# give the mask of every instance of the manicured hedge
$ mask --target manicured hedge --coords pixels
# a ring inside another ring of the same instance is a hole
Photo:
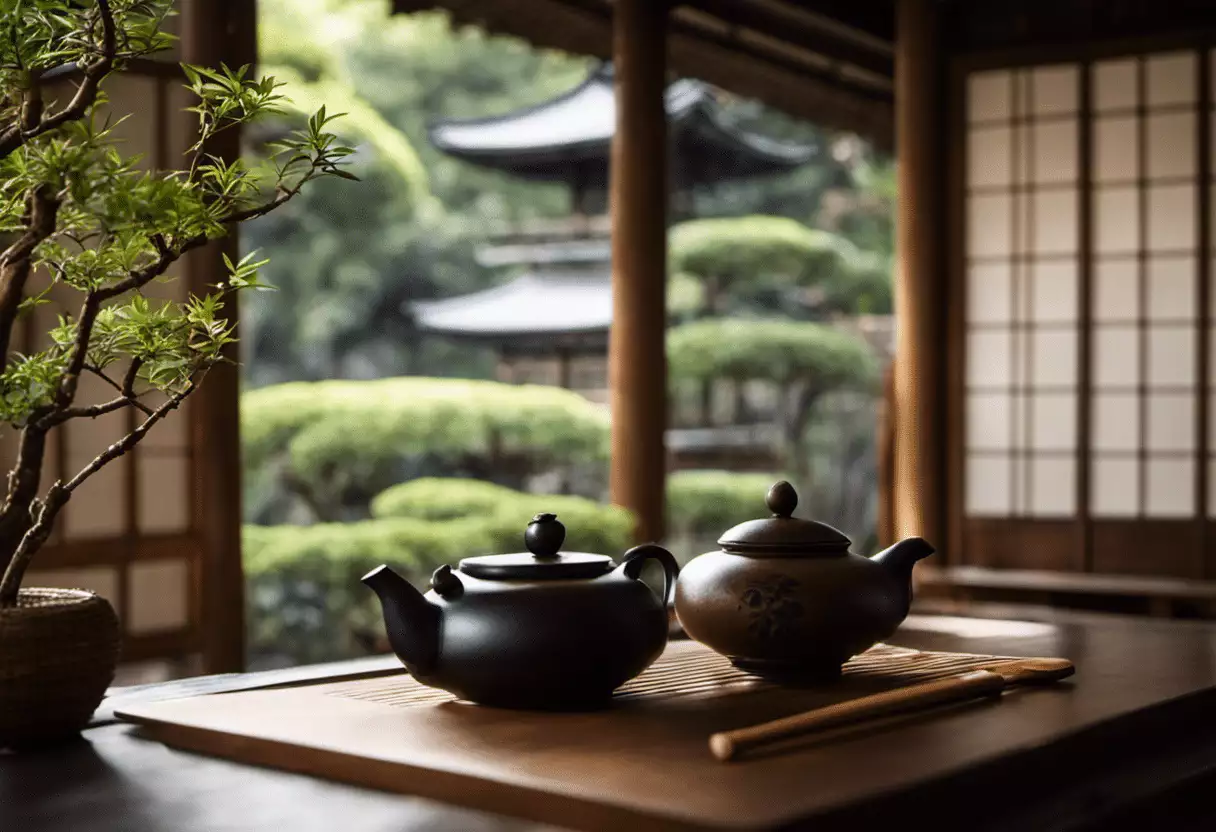
[[[608,458],[608,417],[606,409],[564,389],[532,385],[511,385],[485,381],[411,377],[364,381],[298,382],[261,388],[243,395],[241,408],[245,466],[250,471],[270,471],[298,493],[305,493],[324,519],[366,518],[368,501],[382,490],[426,468],[478,472],[522,482],[529,475],[560,467]]]
[[[738,523],[767,516],[767,511],[764,500],[770,485],[784,477],[776,474],[746,473],[709,469],[677,471],[669,475],[667,483],[667,513],[672,531],[699,536],[720,534]]]
[[[244,532],[244,561],[248,587],[250,655],[260,665],[326,661],[359,655],[364,651],[355,638],[357,632],[382,633],[380,614],[372,593],[359,582],[361,575],[386,562],[419,588],[425,588],[434,569],[471,555],[523,551],[523,532],[532,516],[542,510],[557,513],[567,528],[566,550],[583,550],[618,556],[629,546],[632,523],[628,511],[576,497],[526,494],[489,483],[464,480],[422,479],[395,487],[375,500],[377,519],[306,526],[246,526]]]
[[[789,218],[758,215],[734,218],[715,218],[688,220],[672,228],[669,240],[670,269],[674,273],[686,272],[704,278],[718,278],[727,286],[769,286],[779,283],[790,285],[809,285],[832,277],[848,269],[856,252],[849,242],[829,232],[809,228]]]
[[[624,509],[576,496],[532,494],[481,481],[452,478],[422,478],[394,486],[377,496],[372,503],[373,516],[380,519],[399,518],[434,521],[467,520],[483,524],[494,536],[493,548],[497,551],[523,550],[522,533],[531,517],[542,512],[556,513],[566,529],[565,549],[617,554],[629,546],[632,526],[631,514]]]
[[[820,391],[843,387],[863,387],[874,383],[878,375],[877,365],[870,349],[859,337],[825,324],[779,320],[706,319],[671,328],[666,341],[671,378],[703,381],[718,379],[767,379],[778,383],[807,382]]]

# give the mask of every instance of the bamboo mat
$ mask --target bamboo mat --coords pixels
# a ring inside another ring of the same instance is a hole
[[[880,645],[848,662],[840,680],[812,687],[786,687],[749,675],[697,642],[674,642],[646,672],[620,689],[609,708],[584,713],[552,713],[498,709],[457,701],[448,693],[423,687],[404,673],[130,705],[118,710],[118,716],[141,724],[143,735],[170,745],[239,761],[434,799],[564,827],[591,830],[691,830],[762,829],[805,821],[877,788],[867,770],[876,753],[892,760],[913,754],[890,776],[912,782],[985,751],[970,738],[989,735],[975,727],[1016,712],[1021,703],[1052,695],[1052,691],[1019,691],[1009,709],[990,702],[953,711],[921,714],[900,725],[885,726],[740,764],[719,764],[708,751],[708,735],[891,689],[998,664],[1004,657],[922,651]],[[951,751],[932,766],[920,752],[929,745]],[[1021,741],[1016,734],[1002,733],[999,741],[1014,749]],[[975,714],[962,730],[949,727]],[[951,742],[941,746],[942,730]]]
[[[622,686],[613,697],[619,702],[676,697],[715,697],[777,687],[774,683],[738,669],[725,656],[706,650],[669,649],[641,675]],[[848,681],[870,681],[896,687],[944,678],[993,665],[1011,659],[989,655],[931,652],[880,644],[851,660],[844,666],[842,678]],[[325,695],[377,703],[398,707],[409,707],[455,701],[453,694],[422,685],[406,674],[396,676],[357,680],[328,687]]]

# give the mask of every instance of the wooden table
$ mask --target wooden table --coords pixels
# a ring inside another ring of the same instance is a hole
[[[880,737],[892,753],[871,758],[877,780],[903,783],[902,788],[877,790],[858,803],[835,807],[816,822],[814,829],[935,828],[1010,830],[1160,828],[1166,817],[1171,832],[1216,828],[1216,630],[1216,625],[1104,616],[990,608],[985,619],[914,615],[895,642],[919,648],[1013,655],[1062,655],[1074,660],[1079,669],[1067,707],[1045,706],[1041,717],[1054,731],[1048,752],[1029,759],[999,759],[926,782],[913,771],[888,769],[915,759],[975,758],[974,752],[1009,728],[1012,710],[963,708],[917,726],[886,728]],[[406,798],[177,752],[134,736],[131,727],[107,721],[104,707],[98,722],[77,744],[40,754],[0,757],[0,829],[140,832],[255,829],[308,830],[537,830],[536,825],[415,798]],[[1069,728],[1108,708],[1111,696],[1130,687],[1152,695],[1151,706],[1079,734]],[[233,676],[190,682],[203,687],[233,683]],[[345,670],[379,666],[383,658],[343,666]],[[919,739],[912,754],[904,741],[914,729]],[[256,675],[234,678],[238,684],[268,680]],[[813,785],[830,792],[830,781]]]

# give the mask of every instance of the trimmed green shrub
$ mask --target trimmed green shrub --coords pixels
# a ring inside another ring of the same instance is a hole
[[[845,387],[864,387],[877,382],[878,367],[868,346],[859,337],[824,324],[776,320],[707,319],[675,327],[668,332],[667,345],[670,373],[673,378],[703,381],[718,379],[767,379],[783,385],[801,381],[823,390]]]
[[[468,522],[433,523],[404,519],[304,526],[244,527],[243,546],[249,610],[248,635],[250,656],[255,665],[308,663],[346,658],[363,654],[353,635],[358,631],[382,633],[379,608],[372,593],[358,581],[364,574],[384,562],[421,587],[434,569],[467,555],[487,551],[490,539],[485,526]]]
[[[485,381],[410,377],[365,381],[298,382],[261,388],[243,395],[241,411],[246,470],[270,467],[288,490],[302,497],[320,520],[366,518],[371,497],[428,467],[471,473],[477,478],[521,483],[529,476],[555,467],[607,459],[608,411],[565,389],[532,385],[511,385]]]
[[[542,510],[557,513],[567,528],[565,550],[598,552],[617,557],[630,545],[632,520],[627,510],[576,497],[526,494],[489,483],[452,479],[421,479],[395,487],[375,500],[377,519],[348,523],[329,523],[306,526],[244,526],[244,559],[248,590],[250,656],[259,665],[328,661],[360,655],[365,651],[355,634],[383,632],[378,603],[358,579],[383,562],[423,590],[434,570],[444,564],[456,564],[463,556],[524,550],[523,532],[531,517]]]
[[[776,474],[750,473],[706,469],[677,471],[669,475],[667,482],[667,512],[672,529],[691,535],[719,535],[736,524],[766,516],[767,510],[763,499],[771,485],[784,477]]]
[[[413,480],[393,486],[376,496],[371,503],[372,516],[378,518],[407,517],[426,520],[447,520],[489,514],[504,506],[516,507],[520,497],[531,496],[495,483],[467,479],[428,477]]]
[[[718,278],[727,289],[745,284],[756,286],[771,285],[774,281],[796,285],[809,285],[831,277],[847,268],[856,251],[849,242],[829,232],[809,228],[789,218],[756,215],[736,218],[716,218],[689,220],[672,227],[669,239],[669,260],[672,273],[686,272],[705,278]]]
[[[422,478],[394,486],[377,496],[372,503],[373,516],[380,519],[401,518],[435,521],[465,519],[481,523],[492,533],[494,551],[523,550],[523,531],[531,517],[541,512],[556,513],[567,529],[565,549],[617,554],[629,546],[633,520],[628,510],[576,496],[532,494],[481,481],[451,478]]]

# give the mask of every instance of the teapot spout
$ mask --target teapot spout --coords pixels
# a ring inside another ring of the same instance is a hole
[[[386,565],[381,565],[360,579],[376,593],[381,603],[389,642],[395,654],[412,675],[421,677],[433,669],[438,654],[440,615],[439,609],[426,600],[420,592]]]
[[[916,563],[934,553],[936,549],[920,536],[905,539],[872,556],[871,560],[879,564],[886,570],[899,586],[906,589],[905,616],[912,600],[912,585],[911,580],[913,568]]]

